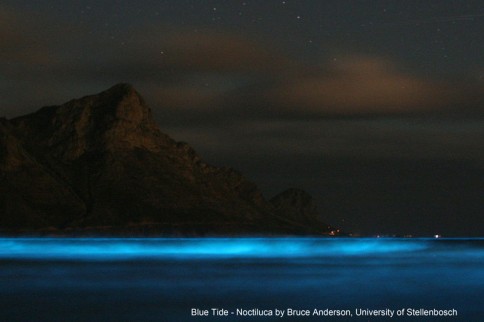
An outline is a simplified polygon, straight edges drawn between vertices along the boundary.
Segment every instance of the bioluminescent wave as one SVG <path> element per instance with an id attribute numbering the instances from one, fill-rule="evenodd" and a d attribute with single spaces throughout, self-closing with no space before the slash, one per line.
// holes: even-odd
<path id="1" fill-rule="evenodd" d="M 0 321 L 37 321 L 41 322 L 64 321 L 76 322 L 93 321 L 113 322 L 124 321 L 232 321 L 236 322 L 305 321 L 374 321 L 366 317 L 354 317 L 349 320 L 338 317 L 276 317 L 234 316 L 219 318 L 213 316 L 196 318 L 190 316 L 191 309 L 224 308 L 233 312 L 239 309 L 345 309 L 355 313 L 356 308 L 391 309 L 411 308 L 418 309 L 456 309 L 459 316 L 445 319 L 434 317 L 394 319 L 398 321 L 451 321 L 482 322 L 484 317 L 482 302 L 484 293 L 484 239 L 301 238 L 190 238 L 186 239 L 84 238 L 0 238 Z"/>
<path id="2" fill-rule="evenodd" d="M 2 238 L 0 242 L 0 258 L 85 259 L 109 259 L 113 260 L 131 258 L 219 258 L 231 257 L 248 258 L 253 257 L 276 258 L 325 257 L 334 256 L 360 256 L 401 254 L 407 252 L 418 252 L 426 250 L 437 251 L 443 247 L 449 247 L 444 240 L 422 239 L 378 239 L 374 238 L 360 239 L 294 238 L 204 238 L 170 239 L 155 238 L 141 239 L 92 238 Z M 452 247 L 456 248 L 465 241 L 458 243 L 452 243 Z M 478 255 L 483 255 L 482 250 L 476 250 Z"/>

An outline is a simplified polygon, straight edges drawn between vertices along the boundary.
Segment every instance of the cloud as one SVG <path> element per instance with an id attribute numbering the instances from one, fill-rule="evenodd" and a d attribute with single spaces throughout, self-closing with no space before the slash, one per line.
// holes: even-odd
<path id="1" fill-rule="evenodd" d="M 159 57 L 160 67 L 188 73 L 232 73 L 236 74 L 265 73 L 281 72 L 291 64 L 290 60 L 257 42 L 235 34 L 219 32 L 212 30 L 201 30 L 196 33 L 181 30 L 173 31 L 162 31 L 150 36 L 148 40 L 143 38 L 144 44 L 154 43 L 164 53 Z"/>
<path id="2" fill-rule="evenodd" d="M 11 117 L 37 108 L 42 104 L 53 104 L 92 92 L 97 92 L 118 82 L 129 82 L 134 84 L 148 99 L 155 106 L 177 109 L 212 109 L 209 104 L 217 105 L 225 93 L 260 78 L 279 77 L 294 65 L 290 60 L 259 43 L 239 35 L 212 30 L 200 30 L 196 32 L 164 26 L 135 26 L 131 28 L 120 29 L 113 34 L 105 30 L 94 30 L 89 26 L 74 24 L 58 17 L 36 14 L 17 9 L 10 9 L 0 5 L 0 85 L 3 93 L 1 97 L 3 114 Z"/>
<path id="3" fill-rule="evenodd" d="M 296 75 L 293 79 L 283 80 L 261 93 L 262 104 L 276 113 L 276 110 L 290 116 L 304 115 L 317 117 L 338 116 L 400 115 L 426 113 L 444 113 L 457 108 L 465 108 L 483 101 L 484 93 L 476 87 L 453 84 L 447 81 L 437 81 L 420 77 L 401 71 L 395 64 L 388 60 L 376 57 L 358 56 L 351 56 L 328 65 L 321 74 L 303 75 Z"/>
<path id="4" fill-rule="evenodd" d="M 387 159 L 391 158 L 412 159 L 416 157 L 420 159 L 471 160 L 484 160 L 484 155 L 482 138 L 484 134 L 484 121 L 429 120 L 425 118 L 412 119 L 387 117 L 372 120 L 364 119 L 324 119 L 308 121 L 304 120 L 263 120 L 240 122 L 229 127 L 221 125 L 208 128 L 202 126 L 182 127 L 167 127 L 167 131 L 179 139 L 192 143 L 210 156 L 214 155 L 213 160 L 221 159 L 225 156 L 231 156 L 232 161 L 239 159 L 249 163 L 247 155 L 255 160 L 264 159 L 276 161 L 287 159 L 300 160 L 315 160 L 327 158 L 349 158 L 357 156 L 359 160 L 376 158 Z"/>
<path id="5" fill-rule="evenodd" d="M 391 115 L 409 115 L 427 113 L 482 114 L 484 99 L 482 82 L 466 83 L 420 77 L 387 58 L 354 54 L 336 61 L 311 63 L 284 54 L 282 50 L 266 39 L 247 38 L 237 33 L 212 30 L 167 27 L 162 25 L 136 26 L 111 32 L 93 29 L 88 26 L 76 25 L 56 17 L 37 15 L 0 6 L 0 70 L 6 79 L 0 79 L 0 85 L 10 96 L 1 98 L 5 105 L 21 104 L 34 107 L 41 102 L 59 103 L 70 98 L 101 90 L 121 81 L 133 83 L 154 107 L 169 110 L 173 121 L 182 116 L 194 122 L 231 122 L 237 119 L 356 117 Z"/>
<path id="6" fill-rule="evenodd" d="M 2 65 L 19 63 L 32 65 L 45 63 L 49 56 L 47 48 L 42 43 L 40 34 L 42 29 L 36 26 L 35 19 L 29 15 L 20 13 L 2 6 L 0 6 L 0 60 Z"/>

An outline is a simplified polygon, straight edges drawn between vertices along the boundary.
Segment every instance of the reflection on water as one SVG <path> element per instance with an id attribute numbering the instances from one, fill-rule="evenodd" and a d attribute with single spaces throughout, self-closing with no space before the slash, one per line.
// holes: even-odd
<path id="1" fill-rule="evenodd" d="M 297 319 L 285 318 L 191 318 L 190 308 L 265 309 L 354 309 L 359 308 L 383 309 L 416 308 L 458 309 L 459 317 L 446 320 L 484 321 L 484 273 L 484 239 L 370 239 L 246 238 L 228 239 L 218 238 L 196 239 L 68 239 L 4 238 L 0 243 L 0 321 L 256 321 L 323 321 L 321 317 Z M 420 318 L 421 321 L 442 321 L 443 319 Z M 372 318 L 354 318 L 349 320 L 368 321 Z M 335 318 L 334 321 L 347 321 L 347 318 Z"/>

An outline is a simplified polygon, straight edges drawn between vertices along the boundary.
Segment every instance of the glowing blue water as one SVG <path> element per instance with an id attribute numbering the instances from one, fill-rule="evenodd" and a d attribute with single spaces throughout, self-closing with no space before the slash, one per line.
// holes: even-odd
<path id="1" fill-rule="evenodd" d="M 196 239 L 112 239 L 0 238 L 0 321 L 256 321 L 275 321 L 277 318 L 192 318 L 189 311 L 192 307 L 209 309 L 213 307 L 259 309 L 290 308 L 327 308 L 338 309 L 373 308 L 456 308 L 460 314 L 457 318 L 437 318 L 403 319 L 407 321 L 484 321 L 484 239 L 376 239 L 244 238 L 230 239 L 218 238 Z M 314 318 L 278 319 L 282 321 L 331 321 L 331 318 Z M 368 321 L 372 318 L 354 318 L 350 321 Z M 333 321 L 348 321 L 342 317 Z"/>
<path id="2" fill-rule="evenodd" d="M 30 258 L 53 259 L 81 259 L 85 260 L 102 259 L 122 260 L 129 258 L 166 258 L 170 257 L 183 258 L 250 257 L 272 258 L 277 257 L 322 257 L 339 255 L 354 256 L 362 256 L 382 254 L 395 254 L 406 252 L 422 251 L 429 248 L 430 244 L 426 244 L 421 241 L 370 239 L 353 239 L 341 240 L 329 239 L 325 240 L 317 239 L 274 239 L 240 238 L 235 239 L 221 238 L 193 239 L 103 239 L 99 238 L 83 239 L 70 238 L 66 239 L 40 239 L 20 238 L 18 239 L 0 239 L 0 258 Z"/>

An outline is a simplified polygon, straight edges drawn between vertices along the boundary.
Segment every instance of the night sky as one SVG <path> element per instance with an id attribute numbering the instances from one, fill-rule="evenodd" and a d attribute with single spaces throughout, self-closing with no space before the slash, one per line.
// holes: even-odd
<path id="1" fill-rule="evenodd" d="M 268 198 L 287 187 L 302 187 L 314 196 L 323 215 L 329 222 L 355 232 L 370 233 L 378 232 L 424 234 L 436 233 L 484 235 L 484 183 L 484 2 L 480 1 L 407 1 L 281 0 L 212 1 L 208 0 L 132 1 L 39 1 L 3 0 L 0 5 L 0 115 L 9 118 L 32 112 L 45 105 L 61 104 L 70 99 L 102 91 L 119 82 L 132 83 L 152 108 L 162 130 L 176 139 L 188 142 L 211 164 L 233 166 L 258 184 Z"/>

